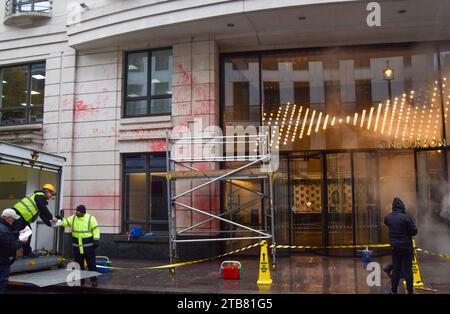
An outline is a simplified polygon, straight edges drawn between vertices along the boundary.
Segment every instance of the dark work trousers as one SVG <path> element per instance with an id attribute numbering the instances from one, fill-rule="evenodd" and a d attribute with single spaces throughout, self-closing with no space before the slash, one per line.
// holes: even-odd
<path id="1" fill-rule="evenodd" d="M 413 278 L 412 267 L 413 255 L 414 253 L 412 248 L 398 248 L 394 247 L 392 250 L 392 271 L 391 288 L 393 293 L 397 293 L 398 286 L 402 275 L 405 279 L 408 293 L 413 293 Z"/>
<path id="2" fill-rule="evenodd" d="M 8 282 L 9 275 L 10 271 L 10 265 L 0 265 L 0 294 L 4 294 L 5 293 Z"/>
<path id="3" fill-rule="evenodd" d="M 84 254 L 80 254 L 79 249 L 78 247 L 73 247 L 74 256 L 75 262 L 79 264 L 80 266 L 80 270 L 84 270 L 85 269 L 84 264 L 85 259 L 89 271 L 97 271 L 96 267 L 96 263 L 95 250 L 92 246 L 90 247 L 85 247 L 83 248 L 84 252 Z M 97 282 L 97 277 L 95 276 L 90 278 L 91 282 L 92 283 Z M 86 280 L 82 279 L 80 284 L 84 285 L 85 281 Z"/>
<path id="4" fill-rule="evenodd" d="M 22 216 L 21 218 L 15 221 L 12 227 L 14 231 L 19 231 L 23 230 L 27 226 L 31 228 L 30 224 L 26 222 L 24 218 Z M 31 243 L 32 235 L 29 237 L 27 242 L 23 244 L 23 256 L 29 256 L 32 252 Z"/>

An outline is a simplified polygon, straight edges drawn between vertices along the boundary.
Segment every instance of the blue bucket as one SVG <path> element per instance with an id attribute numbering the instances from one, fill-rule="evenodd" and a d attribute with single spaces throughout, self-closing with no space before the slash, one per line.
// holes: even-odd
<path id="1" fill-rule="evenodd" d="M 142 228 L 140 227 L 131 227 L 130 230 L 130 236 L 133 238 L 137 238 L 141 236 L 142 234 Z"/>
<path id="2" fill-rule="evenodd" d="M 96 256 L 96 265 L 99 266 L 112 267 L 112 263 L 107 256 Z M 110 268 L 106 268 L 98 267 L 97 270 L 97 272 L 102 273 L 107 273 L 111 271 L 111 269 Z M 99 260 L 100 259 L 102 260 Z"/>

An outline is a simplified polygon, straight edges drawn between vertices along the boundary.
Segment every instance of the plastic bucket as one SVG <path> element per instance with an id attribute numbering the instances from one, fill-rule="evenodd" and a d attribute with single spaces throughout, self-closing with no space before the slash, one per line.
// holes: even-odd
<path id="1" fill-rule="evenodd" d="M 96 256 L 96 265 L 99 266 L 112 267 L 112 263 L 107 256 Z M 98 272 L 103 273 L 107 273 L 111 271 L 112 270 L 108 268 L 98 267 L 97 270 Z"/>
<path id="2" fill-rule="evenodd" d="M 136 238 L 141 237 L 142 233 L 142 228 L 140 227 L 131 227 L 130 231 L 130 235 L 132 238 Z"/>
<path id="3" fill-rule="evenodd" d="M 236 280 L 241 278 L 242 274 L 242 270 L 241 263 L 238 261 L 223 261 L 220 267 L 220 271 L 222 279 L 232 279 Z"/>

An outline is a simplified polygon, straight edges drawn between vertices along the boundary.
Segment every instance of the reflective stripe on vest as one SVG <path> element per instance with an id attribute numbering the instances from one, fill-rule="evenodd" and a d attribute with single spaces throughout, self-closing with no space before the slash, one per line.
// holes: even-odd
<path id="1" fill-rule="evenodd" d="M 78 244 L 73 243 L 71 244 L 75 247 L 89 247 L 94 245 L 94 243 L 81 244 L 81 246 Z"/>
<path id="2" fill-rule="evenodd" d="M 88 215 L 88 220 L 87 225 L 85 230 L 83 225 L 83 231 L 76 228 L 80 228 L 80 224 L 84 224 L 84 223 L 80 221 L 77 225 L 77 216 L 73 214 L 71 229 L 72 227 L 72 237 L 77 240 L 78 244 L 76 243 L 72 243 L 73 247 L 78 247 L 79 249 L 80 254 L 84 254 L 84 247 L 89 247 L 93 246 L 93 242 L 89 243 L 83 243 L 83 239 L 93 237 L 93 234 L 91 230 L 91 224 L 92 216 L 87 214 L 85 215 Z M 80 220 L 86 217 L 78 218 Z"/>
<path id="3" fill-rule="evenodd" d="M 34 199 L 36 195 L 41 195 L 45 197 L 45 194 L 42 192 L 36 192 L 25 197 L 15 204 L 13 206 L 20 214 L 24 219 L 27 222 L 34 222 L 39 214 L 39 210 L 36 203 Z"/>
<path id="4" fill-rule="evenodd" d="M 84 237 L 79 237 L 76 235 L 87 234 L 91 234 L 92 237 L 93 235 L 91 229 L 91 224 L 92 216 L 90 215 L 89 214 L 87 228 L 83 230 L 77 230 L 76 221 L 76 215 L 74 215 L 72 221 L 72 235 L 76 238 L 86 238 Z M 88 215 L 87 213 L 86 215 Z M 80 219 L 82 219 L 81 217 Z"/>

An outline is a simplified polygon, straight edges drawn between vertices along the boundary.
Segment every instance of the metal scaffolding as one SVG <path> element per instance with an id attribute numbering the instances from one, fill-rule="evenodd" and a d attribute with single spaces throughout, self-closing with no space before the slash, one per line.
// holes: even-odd
<path id="1" fill-rule="evenodd" d="M 152 175 L 165 175 L 167 180 L 169 233 L 169 251 L 170 263 L 174 263 L 174 259 L 177 258 L 177 243 L 192 242 L 253 240 L 271 239 L 272 244 L 276 244 L 274 226 L 273 178 L 270 134 L 260 135 L 208 136 L 171 138 L 167 133 L 166 140 L 166 172 Z M 226 208 L 217 215 L 184 203 L 181 198 L 192 194 L 197 190 L 221 181 L 255 194 L 256 198 L 242 205 L 231 200 L 227 202 Z M 262 203 L 261 210 L 264 223 L 262 228 L 258 229 L 233 221 L 233 213 L 245 208 L 258 200 Z M 189 210 L 191 214 L 199 213 L 205 216 L 205 220 L 186 226 L 177 227 L 177 206 Z M 207 237 L 190 239 L 180 237 L 180 236 L 214 220 L 219 220 L 219 230 L 211 230 Z M 182 192 L 176 193 L 175 185 L 177 180 L 204 180 L 205 182 Z M 240 185 L 232 180 L 261 180 L 262 192 Z M 195 163 L 210 163 L 216 167 L 225 161 L 228 169 L 212 170 L 200 170 L 195 167 Z M 234 236 L 240 232 L 246 232 L 252 234 L 251 236 Z M 272 249 L 272 262 L 275 269 L 275 249 Z M 180 172 L 180 168 L 190 170 Z M 270 222 L 270 231 L 268 227 L 268 218 Z M 224 146 L 226 152 L 222 153 Z"/>

